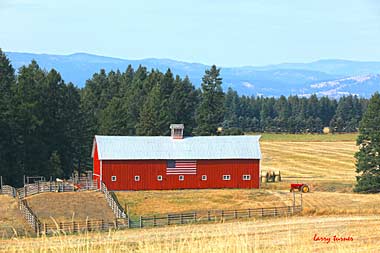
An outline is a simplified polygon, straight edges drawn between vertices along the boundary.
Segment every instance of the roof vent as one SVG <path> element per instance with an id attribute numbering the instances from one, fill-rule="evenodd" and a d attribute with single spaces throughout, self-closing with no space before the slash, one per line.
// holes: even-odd
<path id="1" fill-rule="evenodd" d="M 172 139 L 183 139 L 183 135 L 184 125 L 182 124 L 171 124 L 170 127 L 171 131 L 171 135 Z"/>

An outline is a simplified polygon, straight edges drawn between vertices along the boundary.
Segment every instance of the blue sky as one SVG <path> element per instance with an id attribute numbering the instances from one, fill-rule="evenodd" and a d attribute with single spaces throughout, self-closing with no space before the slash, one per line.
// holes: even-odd
<path id="1" fill-rule="evenodd" d="M 261 65 L 288 62 L 306 62 L 329 58 L 380 61 L 380 0 L 318 0 L 313 1 L 299 0 L 233 0 L 203 0 L 181 1 L 168 0 L 134 1 L 42 0 L 0 0 L 0 47 L 5 51 L 59 54 L 68 54 L 80 52 L 130 59 L 153 58 L 165 58 L 223 66 Z"/>

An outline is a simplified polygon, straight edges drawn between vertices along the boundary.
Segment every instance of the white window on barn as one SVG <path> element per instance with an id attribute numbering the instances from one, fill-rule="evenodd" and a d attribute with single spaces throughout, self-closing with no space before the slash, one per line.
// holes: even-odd
<path id="1" fill-rule="evenodd" d="M 117 178 L 116 176 L 111 176 L 111 181 L 114 182 L 118 179 Z"/>
<path id="2" fill-rule="evenodd" d="M 157 178 L 158 181 L 162 181 L 163 179 L 162 175 L 158 175 Z"/>
<path id="3" fill-rule="evenodd" d="M 180 175 L 179 177 L 179 181 L 184 181 L 184 175 Z"/>
<path id="4" fill-rule="evenodd" d="M 206 181 L 207 179 L 207 175 L 202 175 L 202 181 Z"/>
<path id="5" fill-rule="evenodd" d="M 245 180 L 246 181 L 251 180 L 251 175 L 243 175 L 243 180 Z"/>
<path id="6" fill-rule="evenodd" d="M 135 176 L 134 179 L 136 181 L 140 181 L 140 176 Z"/>
<path id="7" fill-rule="evenodd" d="M 227 181 L 231 180 L 231 175 L 223 175 L 223 180 Z"/>

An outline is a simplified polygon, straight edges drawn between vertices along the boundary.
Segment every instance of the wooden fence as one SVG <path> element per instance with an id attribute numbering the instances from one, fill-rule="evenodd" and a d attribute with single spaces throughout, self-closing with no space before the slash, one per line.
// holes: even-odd
<path id="1" fill-rule="evenodd" d="M 106 199 L 109 206 L 110 206 L 114 213 L 117 218 L 122 218 L 127 219 L 127 214 L 123 208 L 121 207 L 114 194 L 108 191 L 107 188 L 103 182 L 101 185 L 101 192 L 104 193 Z"/>
<path id="2" fill-rule="evenodd" d="M 16 190 L 20 198 L 22 199 L 28 196 L 34 195 L 39 193 L 48 192 L 72 192 L 76 190 L 74 184 L 68 181 L 58 182 L 52 181 L 44 182 L 38 181 L 32 184 L 27 184 L 23 187 Z M 77 190 L 97 190 L 97 182 L 92 180 L 84 182 L 82 181 Z"/>
<path id="3" fill-rule="evenodd" d="M 60 222 L 52 223 L 54 222 L 45 223 L 41 222 L 37 215 L 35 214 L 29 206 L 27 200 L 23 199 L 19 199 L 19 208 L 24 217 L 29 224 L 37 235 L 47 234 L 66 233 L 72 233 L 88 231 L 94 231 L 116 229 L 128 228 L 128 220 L 124 219 L 116 219 L 112 222 L 103 220 L 92 220 L 76 221 Z"/>
<path id="4" fill-rule="evenodd" d="M 96 220 L 73 221 L 65 222 L 49 223 L 45 223 L 41 224 L 41 226 L 39 230 L 39 234 L 43 234 L 48 235 L 48 234 L 67 233 L 73 233 L 91 231 L 102 231 L 106 230 L 107 231 L 111 229 L 119 229 L 128 228 L 128 225 L 125 219 L 115 219 L 114 221 Z"/>
<path id="5" fill-rule="evenodd" d="M 37 216 L 31 209 L 28 204 L 26 200 L 22 199 L 20 199 L 19 202 L 19 208 L 24 217 L 29 224 L 33 229 L 37 235 L 40 234 L 41 224 Z"/>
<path id="6" fill-rule="evenodd" d="M 302 212 L 302 205 L 298 205 L 296 206 L 275 207 L 263 208 L 248 209 L 226 210 L 219 210 L 197 211 L 185 213 L 181 213 L 171 214 L 156 216 L 140 216 L 138 220 L 129 221 L 129 226 L 135 228 L 149 227 L 170 225 L 177 224 L 194 223 L 198 222 L 221 221 L 243 218 L 281 216 L 287 216 Z"/>
<path id="7" fill-rule="evenodd" d="M 8 195 L 12 197 L 16 197 L 16 189 L 14 187 L 7 185 L 2 185 L 2 187 L 0 189 L 0 194 Z"/>

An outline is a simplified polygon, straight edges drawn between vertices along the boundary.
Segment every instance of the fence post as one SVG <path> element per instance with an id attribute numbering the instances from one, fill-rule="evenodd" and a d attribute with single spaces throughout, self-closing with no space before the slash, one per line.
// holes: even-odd
<path id="1" fill-rule="evenodd" d="M 275 207 L 274 212 L 274 216 L 277 216 L 277 207 Z"/>
<path id="2" fill-rule="evenodd" d="M 301 213 L 303 209 L 303 202 L 302 195 L 302 191 L 300 194 L 301 208 Z"/>
<path id="3" fill-rule="evenodd" d="M 237 219 L 237 210 L 234 210 L 234 218 Z"/>
<path id="4" fill-rule="evenodd" d="M 118 220 L 119 219 L 115 218 L 115 228 L 118 229 Z"/>
<path id="5" fill-rule="evenodd" d="M 45 221 L 44 224 L 44 235 L 47 235 L 47 229 Z"/>
<path id="6" fill-rule="evenodd" d="M 170 225 L 170 217 L 168 213 L 167 218 L 167 225 Z"/>
<path id="7" fill-rule="evenodd" d="M 248 216 L 250 219 L 251 215 L 251 209 L 249 207 L 248 212 Z"/>
<path id="8" fill-rule="evenodd" d="M 156 216 L 154 214 L 153 219 L 153 226 L 157 226 L 156 221 Z"/>
<path id="9" fill-rule="evenodd" d="M 224 219 L 224 210 L 221 211 L 221 217 L 223 221 Z"/>
<path id="10" fill-rule="evenodd" d="M 102 230 L 106 229 L 104 227 L 104 220 L 102 218 L 101 223 L 101 230 Z"/>
<path id="11" fill-rule="evenodd" d="M 264 208 L 261 208 L 261 215 L 263 218 L 264 214 Z"/>
<path id="12" fill-rule="evenodd" d="M 183 224 L 183 214 L 181 212 L 180 217 L 180 224 Z"/>
<path id="13" fill-rule="evenodd" d="M 210 215 L 210 211 L 207 212 L 208 221 L 212 220 L 211 219 Z"/>
<path id="14" fill-rule="evenodd" d="M 127 218 L 128 220 L 127 219 L 128 223 L 128 228 L 130 228 L 130 220 L 129 211 L 129 207 L 128 205 L 126 211 L 127 209 Z"/>
<path id="15" fill-rule="evenodd" d="M 144 227 L 143 226 L 143 223 L 142 216 L 140 216 L 139 219 L 140 228 Z"/>
<path id="16" fill-rule="evenodd" d="M 197 220 L 197 212 L 194 212 L 193 214 L 194 222 L 198 221 Z"/>

